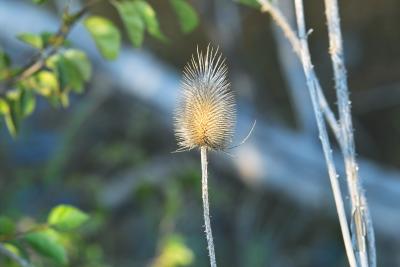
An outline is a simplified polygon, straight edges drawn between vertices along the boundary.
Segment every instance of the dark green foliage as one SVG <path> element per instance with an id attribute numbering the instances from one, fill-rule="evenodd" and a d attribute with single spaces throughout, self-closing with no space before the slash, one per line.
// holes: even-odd
<path id="1" fill-rule="evenodd" d="M 142 45 L 144 37 L 145 24 L 143 20 L 137 7 L 133 1 L 124 1 L 122 2 L 115 2 L 114 4 L 118 11 L 123 22 L 129 38 L 131 42 L 135 47 L 139 47 Z"/>
<path id="2" fill-rule="evenodd" d="M 179 20 L 180 25 L 182 32 L 187 33 L 188 33 L 194 30 L 197 26 L 199 21 L 198 22 L 198 17 L 196 12 L 192 7 L 186 0 L 170 0 L 170 2 Z"/>

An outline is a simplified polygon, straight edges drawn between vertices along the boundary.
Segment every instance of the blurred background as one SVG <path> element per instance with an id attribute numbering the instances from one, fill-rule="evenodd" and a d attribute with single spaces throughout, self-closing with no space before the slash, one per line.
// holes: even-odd
<path id="1" fill-rule="evenodd" d="M 210 188 L 211 218 L 219 266 L 275 266 L 279 267 L 304 266 L 347 266 L 339 225 L 311 105 L 302 70 L 291 48 L 274 24 L 269 15 L 229 0 L 190 1 L 199 15 L 199 25 L 190 35 L 177 32 L 178 23 L 167 2 L 148 0 L 156 11 L 163 31 L 170 41 L 167 45 L 147 36 L 141 49 L 132 48 L 126 40 L 118 59 L 110 62 L 102 60 L 81 24 L 71 32 L 71 42 L 88 53 L 94 67 L 93 76 L 84 94 L 72 96 L 70 107 L 56 110 L 39 97 L 35 113 L 22 123 L 20 133 L 16 139 L 12 139 L 4 126 L 0 133 L 0 212 L 21 222 L 43 219 L 52 207 L 61 203 L 73 204 L 92 215 L 88 225 L 74 235 L 69 247 L 70 267 L 209 266 L 202 217 L 200 157 L 199 151 L 171 154 L 177 147 L 173 133 L 172 116 L 183 67 L 198 46 L 204 49 L 209 43 L 218 46 L 227 59 L 232 89 L 237 97 L 238 124 L 234 143 L 240 143 L 256 118 L 257 126 L 247 143 L 229 152 L 233 156 L 212 152 L 210 162 Z M 359 165 L 375 226 L 379 266 L 400 266 L 400 144 L 399 140 L 400 130 L 400 2 L 395 0 L 339 0 Z M 67 1 L 49 1 L 46 5 L 36 6 L 29 1 L 15 0 L 0 0 L 0 44 L 22 66 L 34 52 L 16 39 L 15 35 L 20 32 L 56 31 L 60 15 Z M 336 105 L 323 1 L 305 0 L 307 27 L 314 29 L 309 39 L 314 66 L 332 109 L 336 111 Z M 116 12 L 108 3 L 101 3 L 90 9 L 91 13 L 106 16 L 122 27 Z M 289 0 L 280 0 L 279 4 L 289 20 L 294 20 Z M 335 150 L 337 163 L 342 174 L 343 168 L 339 152 Z M 345 179 L 341 174 L 340 179 L 346 199 Z"/>

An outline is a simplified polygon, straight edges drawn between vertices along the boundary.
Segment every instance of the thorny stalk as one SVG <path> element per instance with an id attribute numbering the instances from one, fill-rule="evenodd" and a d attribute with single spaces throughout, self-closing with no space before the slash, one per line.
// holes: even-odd
<path id="1" fill-rule="evenodd" d="M 313 67 L 308 46 L 305 23 L 304 16 L 303 0 L 295 0 L 295 9 L 298 31 L 301 49 L 301 59 L 305 75 L 313 106 L 319 132 L 321 142 L 325 158 L 327 165 L 333 193 L 340 224 L 345 247 L 346 253 L 351 267 L 355 267 L 357 266 L 353 248 L 345 210 L 340 186 L 338 180 L 338 176 L 333 159 L 331 147 L 325 123 L 320 106 L 318 102 L 318 93 L 314 75 L 316 74 L 312 71 Z"/>
<path id="2" fill-rule="evenodd" d="M 290 25 L 285 17 L 279 9 L 279 8 L 272 3 L 268 0 L 257 0 L 261 6 L 261 11 L 269 13 L 275 22 L 281 29 L 288 40 L 292 46 L 294 51 L 301 61 L 301 49 L 300 41 L 295 32 Z M 316 75 L 314 69 L 309 70 L 313 73 L 312 78 L 318 92 L 317 97 L 320 107 L 323 113 L 339 144 L 341 146 L 340 126 L 339 125 L 332 110 L 331 110 L 324 94 L 322 88 Z"/>
<path id="3" fill-rule="evenodd" d="M 283 31 L 297 55 L 301 60 L 306 73 L 308 86 L 314 106 L 318 103 L 319 107 L 317 107 L 324 115 L 335 136 L 343 154 L 346 168 L 346 173 L 350 195 L 351 195 L 352 215 L 351 228 L 355 231 L 354 245 L 351 253 L 348 253 L 348 241 L 345 241 L 346 250 L 349 258 L 350 265 L 358 264 L 355 258 L 354 250 L 358 252 L 358 256 L 360 266 L 366 266 L 375 267 L 376 263 L 375 240 L 372 222 L 365 195 L 358 178 L 358 169 L 355 158 L 355 151 L 352 122 L 351 121 L 350 104 L 348 92 L 345 65 L 344 65 L 341 33 L 340 28 L 338 7 L 336 0 L 325 0 L 330 42 L 330 51 L 334 68 L 335 82 L 338 100 L 340 124 L 336 119 L 326 100 L 312 65 L 307 42 L 307 34 L 305 30 L 303 0 L 295 0 L 296 10 L 296 14 L 299 30 L 299 39 L 277 6 L 266 0 L 258 0 L 261 6 L 261 10 L 265 12 L 269 12 L 273 19 Z M 322 145 L 330 147 L 329 140 L 320 134 Z M 365 237 L 367 237 L 368 247 L 369 266 L 367 260 L 367 255 L 365 247 Z M 315 114 L 317 118 L 317 125 L 319 120 L 324 124 L 323 118 L 321 114 Z M 303 59 L 304 55 L 309 64 L 304 64 Z M 332 164 L 327 161 L 328 171 Z M 348 228 L 346 219 L 346 228 Z"/>
<path id="4" fill-rule="evenodd" d="M 365 267 L 369 266 L 376 267 L 376 258 L 374 236 L 374 232 L 371 219 L 369 215 L 368 207 L 365 196 L 358 174 L 358 168 L 355 156 L 355 148 L 351 112 L 351 106 L 349 98 L 349 93 L 347 81 L 346 68 L 344 63 L 343 48 L 343 44 L 340 26 L 339 12 L 337 0 L 325 0 L 325 11 L 328 24 L 328 29 L 330 52 L 333 67 L 335 84 L 338 103 L 341 133 L 343 143 L 342 152 L 344 159 L 347 179 L 351 202 L 353 218 L 351 222 L 355 237 L 354 241 L 359 260 L 360 266 Z M 368 239 L 368 253 L 366 247 L 366 236 Z M 369 256 L 369 265 L 368 262 L 368 254 Z"/>

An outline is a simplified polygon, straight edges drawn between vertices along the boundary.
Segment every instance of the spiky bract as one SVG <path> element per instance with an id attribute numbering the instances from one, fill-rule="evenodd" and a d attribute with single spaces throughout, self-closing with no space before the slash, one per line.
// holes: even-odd
<path id="1" fill-rule="evenodd" d="M 180 150 L 189 150 L 198 147 L 205 147 L 215 150 L 223 150 L 231 141 L 234 130 L 236 117 L 234 96 L 230 89 L 230 84 L 227 79 L 227 68 L 218 49 L 215 50 L 209 46 L 204 54 L 197 49 L 197 59 L 194 55 L 184 68 L 181 95 L 175 114 L 175 132 Z"/>

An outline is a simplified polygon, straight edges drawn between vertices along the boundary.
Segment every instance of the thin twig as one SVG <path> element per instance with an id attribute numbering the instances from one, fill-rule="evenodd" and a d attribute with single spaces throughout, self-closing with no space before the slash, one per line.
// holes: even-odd
<path id="1" fill-rule="evenodd" d="M 347 220 L 341 191 L 338 180 L 338 175 L 334 164 L 331 147 L 325 123 L 319 102 L 318 101 L 318 93 L 315 74 L 313 71 L 313 67 L 308 46 L 305 23 L 303 1 L 301 0 L 295 0 L 295 10 L 301 50 L 301 59 L 314 110 L 321 141 L 330 179 L 335 202 L 343 237 L 345 248 L 349 263 L 351 267 L 357 267 L 356 260 L 353 249 Z"/>
<path id="2" fill-rule="evenodd" d="M 258 0 L 261 6 L 261 10 L 264 12 L 268 12 L 274 20 L 276 24 L 280 27 L 286 37 L 292 46 L 294 51 L 301 61 L 301 47 L 299 38 L 296 36 L 295 32 L 290 25 L 287 20 L 279 9 L 279 8 L 267 0 Z M 320 105 L 322 111 L 338 142 L 340 146 L 341 144 L 340 127 L 337 121 L 333 112 L 330 108 L 318 79 L 313 69 L 310 70 L 313 74 L 311 78 L 314 79 L 313 83 L 315 83 L 318 94 L 317 95 L 317 99 Z"/>
<path id="3" fill-rule="evenodd" d="M 22 267 L 34 267 L 33 265 L 26 260 L 19 256 L 15 254 L 9 250 L 2 244 L 0 244 L 0 253 L 6 256 L 16 262 L 16 263 Z"/>
<path id="4" fill-rule="evenodd" d="M 334 73 L 336 92 L 337 95 L 341 132 L 343 143 L 342 151 L 344 159 L 348 186 L 351 198 L 352 214 L 361 219 L 353 219 L 351 223 L 354 223 L 356 246 L 356 250 L 359 254 L 360 266 L 365 267 L 369 266 L 368 261 L 368 254 L 366 248 L 366 235 L 368 234 L 370 257 L 369 261 L 372 267 L 376 265 L 376 259 L 374 239 L 374 233 L 371 219 L 369 216 L 368 206 L 366 200 L 358 174 L 358 168 L 355 156 L 355 150 L 349 93 L 347 81 L 346 68 L 344 63 L 343 48 L 343 44 L 341 32 L 338 5 L 337 0 L 325 0 L 325 13 L 327 18 L 330 52 Z M 365 233 L 365 227 L 367 227 L 367 233 Z"/>
<path id="5" fill-rule="evenodd" d="M 17 73 L 4 81 L 4 86 L 0 88 L 0 95 L 4 95 L 8 91 L 13 89 L 14 85 L 18 82 L 27 78 L 31 76 L 43 68 L 48 58 L 58 52 L 59 49 L 63 44 L 74 25 L 86 14 L 90 7 L 96 3 L 101 0 L 92 0 L 87 3 L 79 10 L 75 13 L 71 15 L 68 14 L 68 10 L 66 9 L 60 26 L 58 30 L 53 37 L 52 36 L 53 41 L 32 57 L 30 61 L 23 66 Z"/>
<path id="6" fill-rule="evenodd" d="M 216 267 L 216 261 L 214 245 L 210 220 L 209 210 L 208 187 L 208 176 L 207 163 L 208 165 L 207 158 L 207 148 L 205 147 L 201 147 L 201 155 L 202 177 L 202 193 L 203 205 L 204 215 L 205 227 L 206 237 L 207 241 L 211 267 Z"/>

